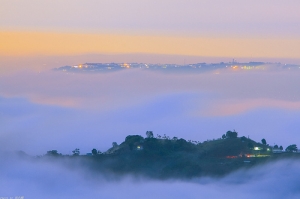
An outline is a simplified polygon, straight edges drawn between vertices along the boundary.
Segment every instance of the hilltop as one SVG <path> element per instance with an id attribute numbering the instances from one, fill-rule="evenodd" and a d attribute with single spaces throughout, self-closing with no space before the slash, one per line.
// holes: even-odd
<path id="1" fill-rule="evenodd" d="M 264 138 L 261 143 L 245 137 L 238 137 L 236 132 L 229 131 L 219 139 L 200 142 L 175 138 L 170 139 L 167 135 L 154 137 L 152 131 L 147 131 L 145 138 L 140 135 L 128 135 L 121 144 L 113 143 L 113 147 L 102 153 L 94 149 L 88 155 L 80 155 L 80 149 L 73 150 L 73 156 L 58 154 L 56 150 L 48 151 L 46 155 L 40 158 L 48 157 L 52 158 L 54 157 L 67 158 L 73 160 L 78 158 L 83 161 L 85 166 L 94 171 L 114 174 L 118 176 L 129 174 L 140 175 L 149 177 L 162 179 L 173 178 L 188 178 L 204 176 L 222 176 L 241 168 L 248 168 L 265 162 L 269 162 L 281 158 L 300 158 L 300 153 L 297 153 L 297 145 L 291 145 L 284 151 L 277 146 L 273 147 L 267 145 Z"/>

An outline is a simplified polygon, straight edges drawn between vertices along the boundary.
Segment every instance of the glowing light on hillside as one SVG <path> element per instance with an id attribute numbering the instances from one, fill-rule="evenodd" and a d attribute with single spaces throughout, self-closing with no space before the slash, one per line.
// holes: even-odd
<path id="1" fill-rule="evenodd" d="M 263 148 L 258 147 L 254 147 L 254 150 L 261 150 Z"/>

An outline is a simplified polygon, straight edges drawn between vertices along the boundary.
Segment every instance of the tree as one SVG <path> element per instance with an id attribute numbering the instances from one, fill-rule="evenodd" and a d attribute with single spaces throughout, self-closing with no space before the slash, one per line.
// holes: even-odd
<path id="1" fill-rule="evenodd" d="M 266 145 L 267 143 L 265 139 L 264 138 L 261 140 L 262 144 Z"/>
<path id="2" fill-rule="evenodd" d="M 76 149 L 72 151 L 73 155 L 73 156 L 77 156 L 80 155 L 80 149 L 76 148 Z"/>
<path id="3" fill-rule="evenodd" d="M 172 140 L 177 141 L 179 139 L 177 137 L 173 137 Z"/>
<path id="4" fill-rule="evenodd" d="M 234 131 L 233 132 L 231 131 L 227 131 L 226 134 L 226 138 L 237 138 L 238 133 Z"/>
<path id="5" fill-rule="evenodd" d="M 224 133 L 222 136 L 222 139 L 225 139 L 226 137 L 226 135 Z"/>
<path id="6" fill-rule="evenodd" d="M 274 145 L 274 149 L 278 149 L 279 148 L 278 145 Z"/>
<path id="7" fill-rule="evenodd" d="M 283 147 L 281 146 L 278 148 L 281 150 L 283 150 Z"/>
<path id="8" fill-rule="evenodd" d="M 146 134 L 147 138 L 153 138 L 153 132 L 151 131 L 147 131 Z"/>
<path id="9" fill-rule="evenodd" d="M 139 135 L 129 135 L 125 138 L 125 142 L 129 144 L 130 143 L 141 142 L 145 139 L 141 136 Z"/>
<path id="10" fill-rule="evenodd" d="M 57 150 L 50 150 L 52 151 L 47 151 L 47 155 L 52 155 L 54 156 L 63 155 L 59 153 L 58 154 Z"/>
<path id="11" fill-rule="evenodd" d="M 97 149 L 93 148 L 95 149 L 92 149 L 92 153 L 93 155 L 97 155 L 98 154 Z"/>
<path id="12" fill-rule="evenodd" d="M 285 151 L 290 152 L 297 152 L 298 151 L 297 146 L 296 144 L 291 144 L 293 145 L 289 145 L 285 150 Z"/>
<path id="13" fill-rule="evenodd" d="M 117 147 L 118 146 L 117 142 L 113 142 L 112 144 L 113 148 Z"/>

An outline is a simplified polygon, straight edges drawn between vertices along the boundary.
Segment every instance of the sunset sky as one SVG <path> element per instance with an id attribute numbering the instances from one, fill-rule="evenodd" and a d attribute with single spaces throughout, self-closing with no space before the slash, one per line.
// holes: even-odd
<path id="1" fill-rule="evenodd" d="M 219 138 L 229 130 L 238 132 L 238 137 L 245 136 L 259 143 L 264 138 L 270 146 L 282 145 L 284 149 L 291 144 L 297 144 L 300 149 L 300 0 L 160 0 L 0 0 L 0 198 L 22 196 L 27 198 L 149 198 L 299 198 L 300 163 L 291 161 L 273 162 L 267 165 L 238 171 L 223 178 L 203 178 L 180 181 L 152 181 L 138 177 L 127 176 L 123 179 L 104 175 L 100 177 L 93 172 L 74 169 L 74 161 L 71 167 L 64 167 L 57 161 L 27 161 L 19 157 L 15 158 L 11 152 L 23 151 L 32 157 L 45 155 L 50 149 L 66 155 L 71 155 L 74 148 L 79 148 L 82 156 L 94 149 L 104 152 L 111 148 L 113 142 L 122 143 L 127 135 L 145 135 L 146 131 L 153 131 L 154 136 L 164 135 L 202 142 Z M 178 64 L 230 62 L 234 59 L 238 62 L 265 62 L 261 70 L 212 70 L 204 72 L 168 73 L 138 69 L 128 69 L 104 73 L 76 73 L 51 70 L 63 66 L 70 66 L 87 63 L 174 63 Z M 292 70 L 275 68 L 270 62 L 278 62 L 282 64 L 294 64 Z"/>
<path id="2" fill-rule="evenodd" d="M 299 50 L 300 42 L 300 17 L 299 12 L 300 2 L 295 0 L 276 1 L 270 0 L 261 1 L 219 0 L 206 1 L 192 0 L 181 1 L 175 0 L 166 0 L 159 2 L 147 0 L 93 0 L 89 1 L 73 0 L 58 1 L 8 0 L 0 0 L 0 121 L 1 125 L 0 146 L 6 150 L 24 150 L 31 154 L 40 154 L 52 148 L 68 154 L 74 147 L 79 147 L 85 152 L 89 152 L 91 147 L 98 147 L 102 150 L 108 149 L 113 141 L 121 142 L 126 134 L 142 134 L 149 129 L 160 134 L 164 133 L 196 140 L 202 140 L 219 137 L 228 130 L 236 129 L 242 135 L 251 136 L 258 141 L 263 137 L 270 138 L 271 144 L 277 143 L 285 146 L 291 142 L 291 137 L 298 136 L 299 123 L 300 97 L 298 90 L 299 74 L 291 71 L 276 72 L 270 71 L 248 73 L 238 72 L 226 72 L 216 76 L 214 72 L 201 74 L 164 74 L 139 71 L 128 71 L 109 74 L 63 74 L 51 71 L 54 67 L 91 62 L 140 62 L 163 63 L 230 62 L 233 58 L 239 61 L 254 61 L 275 62 L 300 64 Z"/>
<path id="3" fill-rule="evenodd" d="M 295 0 L 277 1 L 268 0 L 262 1 L 216 0 L 208 1 L 186 0 L 188 1 L 168 0 L 160 2 L 145 0 L 132 0 L 124 1 L 120 0 L 84 1 L 77 0 L 53 1 L 47 0 L 39 2 L 28 0 L 21 1 L 15 0 L 1 0 L 0 15 L 0 49 L 1 61 L 7 56 L 74 56 L 92 54 L 143 54 L 176 55 L 207 57 L 245 58 L 249 60 L 257 58 L 266 58 L 270 60 L 280 58 L 286 58 L 299 63 L 298 51 L 297 49 L 300 44 L 300 17 L 299 12 L 300 2 Z M 165 61 L 174 62 L 171 58 Z"/>

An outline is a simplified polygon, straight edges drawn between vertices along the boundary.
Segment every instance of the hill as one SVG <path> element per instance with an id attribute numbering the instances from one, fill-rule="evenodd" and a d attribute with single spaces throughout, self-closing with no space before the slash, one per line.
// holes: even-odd
<path id="1" fill-rule="evenodd" d="M 187 141 L 184 139 L 179 139 L 175 137 L 171 139 L 167 136 L 154 138 L 152 132 L 147 132 L 147 137 L 145 138 L 139 135 L 130 135 L 126 137 L 124 142 L 119 145 L 113 142 L 113 147 L 109 149 L 104 153 L 98 153 L 96 149 L 93 149 L 93 155 L 80 156 L 75 150 L 73 156 L 66 156 L 48 153 L 47 157 L 55 157 L 67 158 L 73 160 L 78 158 L 83 161 L 85 166 L 96 172 L 113 174 L 117 176 L 130 174 L 146 176 L 152 178 L 166 179 L 171 178 L 190 178 L 204 176 L 212 176 L 217 177 L 222 176 L 241 168 L 249 168 L 256 165 L 286 157 L 299 158 L 300 153 L 274 153 L 274 149 L 266 144 L 259 143 L 245 137 L 237 137 L 237 133 L 228 131 L 226 135 L 223 135 L 223 139 L 212 140 L 203 142 Z"/>

